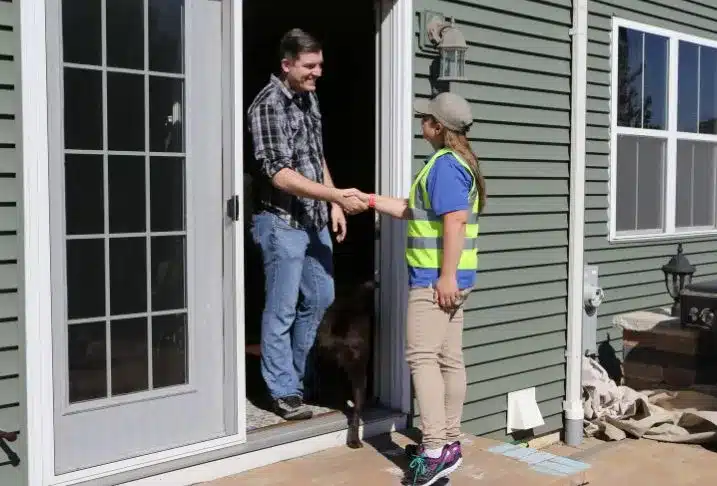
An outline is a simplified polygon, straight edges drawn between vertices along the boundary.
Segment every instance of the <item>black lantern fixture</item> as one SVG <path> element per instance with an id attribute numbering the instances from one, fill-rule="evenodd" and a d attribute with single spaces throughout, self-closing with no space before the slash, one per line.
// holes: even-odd
<path id="1" fill-rule="evenodd" d="M 680 316 L 680 299 L 681 293 L 685 286 L 691 283 L 693 275 L 696 269 L 683 254 L 683 248 L 680 242 L 677 250 L 677 254 L 671 258 L 669 262 L 661 268 L 665 276 L 665 284 L 668 292 L 674 301 L 670 314 L 674 317 Z"/>
<path id="2" fill-rule="evenodd" d="M 468 48 L 465 38 L 461 31 L 456 27 L 454 18 L 448 21 L 441 15 L 427 12 L 424 15 L 425 26 L 424 33 L 426 44 L 438 49 L 440 60 L 440 66 L 438 70 L 438 81 L 444 82 L 451 81 L 462 81 L 466 80 L 465 71 L 465 55 Z"/>

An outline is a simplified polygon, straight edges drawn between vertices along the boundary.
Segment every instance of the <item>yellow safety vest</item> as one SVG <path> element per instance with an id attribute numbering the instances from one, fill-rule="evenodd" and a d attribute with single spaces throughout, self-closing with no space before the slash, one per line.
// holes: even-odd
<path id="1" fill-rule="evenodd" d="M 408 265 L 415 268 L 440 269 L 442 258 L 443 221 L 431 208 L 427 190 L 427 176 L 438 158 L 445 154 L 450 153 L 473 175 L 472 171 L 466 162 L 461 159 L 455 152 L 447 149 L 441 149 L 434 154 L 415 178 L 410 191 L 408 207 L 409 215 L 407 234 L 406 257 Z M 467 221 L 464 247 L 458 265 L 459 270 L 477 270 L 478 264 L 477 238 L 479 233 L 478 215 L 480 202 L 474 176 L 469 195 L 469 199 L 472 209 Z"/>

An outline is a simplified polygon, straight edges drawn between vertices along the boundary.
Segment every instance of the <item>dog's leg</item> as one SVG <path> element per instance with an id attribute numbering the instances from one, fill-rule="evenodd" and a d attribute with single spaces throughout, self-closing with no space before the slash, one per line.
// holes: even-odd
<path id="1" fill-rule="evenodd" d="M 304 384 L 304 401 L 307 403 L 312 402 L 316 400 L 316 393 L 318 384 L 317 381 L 317 377 L 315 372 L 317 361 L 315 347 L 308 353 L 305 371 Z"/>
<path id="2" fill-rule="evenodd" d="M 357 367 L 352 370 L 351 377 L 351 384 L 353 399 L 353 409 L 349 424 L 349 428 L 347 438 L 347 446 L 354 449 L 364 447 L 359 437 L 359 433 L 360 419 L 364 408 L 366 388 L 366 366 L 363 367 Z"/>

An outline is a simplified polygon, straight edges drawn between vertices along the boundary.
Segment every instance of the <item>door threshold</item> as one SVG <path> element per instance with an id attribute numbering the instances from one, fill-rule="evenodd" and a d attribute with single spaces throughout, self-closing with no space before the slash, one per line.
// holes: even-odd
<path id="1" fill-rule="evenodd" d="M 346 414 L 339 410 L 330 410 L 319 414 L 314 414 L 313 417 L 307 420 L 297 421 L 284 421 L 250 429 L 247 429 L 247 440 L 251 441 L 253 436 L 260 432 L 264 432 L 287 427 L 292 427 L 301 424 L 313 424 L 320 420 L 330 416 L 337 416 L 346 418 Z"/>
<path id="2" fill-rule="evenodd" d="M 309 454 L 337 446 L 345 446 L 347 431 L 347 419 L 344 413 L 331 413 L 305 421 L 282 424 L 278 427 L 257 430 L 247 435 L 247 441 L 242 444 L 232 445 L 219 449 L 199 453 L 189 457 L 179 458 L 151 466 L 73 484 L 85 486 L 111 486 L 115 485 L 138 486 L 153 486 L 162 482 L 176 486 L 188 486 L 236 474 L 277 462 Z M 364 413 L 359 436 L 363 439 L 407 428 L 407 414 L 382 408 L 368 408 Z"/>
<path id="3" fill-rule="evenodd" d="M 310 438 L 316 436 L 348 429 L 347 415 L 340 411 L 332 411 L 307 420 L 284 422 L 250 431 L 247 435 L 246 445 L 257 445 L 251 450 L 258 450 Z M 395 413 L 379 406 L 365 409 L 361 424 L 383 419 Z"/>

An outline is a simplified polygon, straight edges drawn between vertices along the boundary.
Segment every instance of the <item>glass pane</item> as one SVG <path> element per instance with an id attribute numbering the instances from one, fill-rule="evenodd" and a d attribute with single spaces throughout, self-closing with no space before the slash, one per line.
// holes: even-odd
<path id="1" fill-rule="evenodd" d="M 145 200 L 145 157 L 131 156 L 108 156 L 109 228 L 110 233 L 121 233 L 144 232 L 146 227 Z"/>
<path id="2" fill-rule="evenodd" d="M 186 254 L 185 235 L 169 236 L 153 237 L 151 242 L 152 262 L 152 311 L 176 309 L 184 309 L 186 305 L 186 288 L 185 284 L 186 276 Z"/>
<path id="3" fill-rule="evenodd" d="M 64 125 L 65 147 L 69 149 L 78 149 L 101 150 L 103 146 L 102 91 L 102 74 L 98 71 L 70 68 L 64 68 Z"/>
<path id="4" fill-rule="evenodd" d="M 693 187 L 693 225 L 699 227 L 709 226 L 714 228 L 715 224 L 715 192 L 717 184 L 715 176 L 715 164 L 716 158 L 715 149 L 715 145 L 704 143 L 697 143 L 695 149 L 695 156 L 693 166 L 694 173 L 693 178 L 694 182 Z"/>
<path id="5" fill-rule="evenodd" d="M 664 172 L 665 168 L 665 140 L 645 137 L 638 140 L 638 159 L 637 210 L 637 229 L 642 230 L 663 228 Z"/>
<path id="6" fill-rule="evenodd" d="M 456 75 L 457 67 L 457 51 L 452 49 L 449 50 L 445 49 L 441 51 L 440 67 L 441 71 L 441 76 L 447 77 L 451 77 Z"/>
<path id="7" fill-rule="evenodd" d="M 136 69 L 144 69 L 144 0 L 106 0 L 107 18 L 106 36 L 107 48 L 107 66 Z"/>
<path id="8" fill-rule="evenodd" d="M 717 134 L 717 49 L 700 46 L 700 62 L 699 66 L 700 78 L 699 103 L 699 129 L 700 133 Z"/>
<path id="9" fill-rule="evenodd" d="M 183 73 L 183 53 L 184 49 L 183 41 L 184 5 L 183 0 L 149 0 L 149 70 L 159 72 Z"/>
<path id="10" fill-rule="evenodd" d="M 694 147 L 694 143 L 687 141 L 677 141 L 676 194 L 676 227 L 687 227 L 692 226 L 692 204 L 693 182 L 692 178 L 693 174 Z"/>
<path id="11" fill-rule="evenodd" d="M 715 205 L 716 167 L 717 151 L 715 145 L 701 142 L 678 141 L 677 152 L 676 226 L 683 228 L 706 226 L 715 226 Z"/>
<path id="12" fill-rule="evenodd" d="M 458 70 L 457 74 L 460 78 L 461 77 L 465 76 L 465 55 L 466 51 L 463 50 L 459 51 L 457 56 L 458 58 L 457 62 Z"/>
<path id="13" fill-rule="evenodd" d="M 147 318 L 133 318 L 111 321 L 110 338 L 111 345 L 112 377 L 112 394 L 116 395 L 148 390 L 148 335 Z"/>
<path id="14" fill-rule="evenodd" d="M 110 311 L 112 315 L 147 312 L 146 256 L 146 237 L 135 237 L 133 238 L 114 238 L 110 240 Z"/>
<path id="15" fill-rule="evenodd" d="M 150 143 L 151 151 L 158 152 L 184 152 L 183 135 L 184 106 L 183 91 L 183 81 L 179 79 L 158 77 L 152 76 L 150 80 L 149 91 L 150 107 L 149 111 L 150 121 Z"/>
<path id="16" fill-rule="evenodd" d="M 108 121 L 108 140 L 109 150 L 143 151 L 145 147 L 144 112 L 144 76 L 140 75 L 109 72 L 107 76 Z"/>
<path id="17" fill-rule="evenodd" d="M 187 314 L 177 314 L 152 317 L 153 382 L 154 388 L 159 388 L 187 383 Z"/>
<path id="18" fill-rule="evenodd" d="M 67 263 L 66 274 L 68 318 L 73 319 L 96 317 L 105 317 L 105 272 L 104 239 L 88 239 L 86 240 L 70 240 L 66 241 Z"/>
<path id="19" fill-rule="evenodd" d="M 65 217 L 66 231 L 67 235 L 104 233 L 104 205 L 103 160 L 102 156 L 88 155 L 73 155 L 67 154 L 65 158 Z"/>
<path id="20" fill-rule="evenodd" d="M 151 230 L 155 232 L 164 231 L 183 231 L 185 227 L 185 183 L 184 158 L 154 157 L 150 163 L 150 178 Z"/>
<path id="21" fill-rule="evenodd" d="M 645 55 L 644 62 L 644 89 L 643 112 L 643 128 L 660 129 L 667 129 L 667 115 L 668 53 L 668 38 L 645 33 L 644 46 Z"/>
<path id="22" fill-rule="evenodd" d="M 679 47 L 678 93 L 678 130 L 685 132 L 697 132 L 698 104 L 698 63 L 699 49 L 697 45 L 680 40 Z"/>
<path id="23" fill-rule="evenodd" d="M 616 231 L 630 231 L 636 229 L 636 206 L 635 189 L 637 185 L 637 143 L 636 138 L 632 137 L 618 136 L 617 140 L 616 187 Z"/>
<path id="24" fill-rule="evenodd" d="M 96 0 L 67 0 L 62 3 L 62 39 L 63 61 L 69 63 L 89 64 L 98 66 L 102 64 L 101 41 L 101 2 Z"/>
<path id="25" fill-rule="evenodd" d="M 616 227 L 618 231 L 625 231 L 661 229 L 663 225 L 664 172 L 665 162 L 665 140 L 659 138 L 620 136 L 618 140 L 617 153 L 617 212 Z"/>
<path id="26" fill-rule="evenodd" d="M 79 324 L 68 325 L 68 357 L 69 399 L 70 403 L 106 397 L 107 393 L 105 321 Z"/>
<path id="27" fill-rule="evenodd" d="M 618 35 L 618 126 L 642 127 L 642 105 L 643 101 L 642 90 L 642 71 L 643 33 L 624 28 L 620 28 Z"/>

